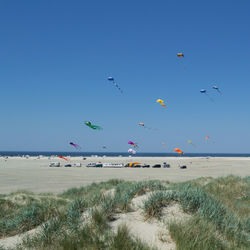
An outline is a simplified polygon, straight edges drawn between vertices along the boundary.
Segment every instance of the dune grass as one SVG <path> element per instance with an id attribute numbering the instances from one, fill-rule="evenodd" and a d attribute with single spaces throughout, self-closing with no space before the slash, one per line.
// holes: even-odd
<path id="1" fill-rule="evenodd" d="M 171 237 L 176 241 L 177 249 L 182 250 L 191 250 L 196 249 L 209 250 L 213 250 L 218 249 L 222 250 L 231 249 L 225 242 L 222 238 L 215 234 L 217 228 L 211 223 L 203 220 L 201 217 L 197 216 L 187 221 L 178 223 L 174 222 L 170 223 L 169 228 L 170 233 Z"/>
<path id="2" fill-rule="evenodd" d="M 93 207 L 89 207 L 89 204 L 93 205 L 93 203 L 83 198 L 78 197 L 72 201 L 66 212 L 60 215 L 60 217 L 54 218 L 44 224 L 41 231 L 34 237 L 27 237 L 23 243 L 22 247 L 34 249 L 93 249 L 140 249 L 145 250 L 150 248 L 139 240 L 130 235 L 128 229 L 124 226 L 118 229 L 116 233 L 111 230 L 109 223 L 113 218 L 113 213 L 115 212 L 117 204 L 115 198 L 108 195 L 102 195 L 95 193 L 101 197 L 97 205 Z M 95 184 L 93 189 L 97 192 Z M 102 192 L 104 186 L 98 191 Z M 86 219 L 84 215 L 89 214 Z"/>
<path id="3" fill-rule="evenodd" d="M 23 205 L 19 205 L 14 203 L 7 200 L 3 201 L 4 200 L 0 201 L 3 205 L 1 206 L 0 225 L 0 237 L 12 236 L 13 235 L 27 231 L 42 224 L 44 222 L 53 217 L 58 215 L 60 209 L 63 209 L 63 206 L 65 206 L 65 202 L 63 202 L 56 200 L 45 199 L 38 201 L 29 201 Z"/>
<path id="4" fill-rule="evenodd" d="M 225 249 L 225 241 L 227 246 L 232 249 L 247 249 L 249 246 L 249 217 L 249 199 L 245 196 L 250 187 L 248 180 L 237 177 L 230 176 L 225 178 L 219 178 L 212 181 L 205 185 L 199 185 L 197 181 L 192 186 L 192 182 L 174 185 L 169 188 L 176 189 L 167 193 L 163 191 L 154 193 L 144 204 L 144 211 L 147 218 L 152 217 L 161 217 L 162 208 L 167 206 L 173 202 L 178 202 L 186 213 L 193 214 L 194 219 L 184 225 L 178 225 L 178 223 L 173 222 L 170 226 L 170 231 L 173 238 L 179 243 L 180 249 L 221 249 Z M 201 242 L 209 242 L 204 244 L 204 248 L 190 244 L 190 248 L 185 248 L 185 242 L 181 236 L 185 231 L 188 239 L 194 235 L 203 239 Z M 238 205 L 240 204 L 230 200 L 235 199 L 240 196 L 243 197 L 242 207 Z M 225 196 L 223 196 L 223 190 L 219 190 L 226 186 Z M 216 232 L 222 236 L 217 238 L 214 232 Z M 210 246 L 212 247 L 205 248 L 205 245 Z M 240 216 L 243 211 L 244 217 Z M 246 202 L 248 205 L 248 209 L 246 209 Z M 238 187 L 233 187 L 239 183 Z M 221 237 L 226 239 L 221 241 Z M 233 181 L 234 185 L 231 185 Z"/>
<path id="5" fill-rule="evenodd" d="M 159 181 L 148 181 L 146 182 L 125 182 L 118 185 L 117 186 L 115 190 L 115 195 L 114 199 L 116 204 L 116 206 L 119 212 L 126 212 L 130 211 L 130 203 L 133 198 L 137 196 L 145 194 L 146 192 L 150 192 L 158 190 L 166 190 L 166 183 L 162 183 Z"/>
<path id="6" fill-rule="evenodd" d="M 242 178 L 234 176 L 227 177 L 214 179 L 210 178 L 201 178 L 191 181 L 177 184 L 157 181 L 127 182 L 120 180 L 111 180 L 107 182 L 94 183 L 86 187 L 72 188 L 58 195 L 48 194 L 42 194 L 36 195 L 32 193 L 20 191 L 7 195 L 0 195 L 0 238 L 15 235 L 39 227 L 36 234 L 25 236 L 22 244 L 14 249 L 46 249 L 50 250 L 73 249 L 142 249 L 152 249 L 129 233 L 127 226 L 121 226 L 115 233 L 110 226 L 110 222 L 115 219 L 117 213 L 123 213 L 131 211 L 131 202 L 133 198 L 151 192 L 143 207 L 146 219 L 153 217 L 163 219 L 162 209 L 174 203 L 179 203 L 185 213 L 190 214 L 189 219 L 181 221 L 172 221 L 167 225 L 172 239 L 174 240 L 178 249 L 249 249 L 249 234 L 250 224 L 249 217 L 250 211 L 249 202 L 250 178 Z"/>

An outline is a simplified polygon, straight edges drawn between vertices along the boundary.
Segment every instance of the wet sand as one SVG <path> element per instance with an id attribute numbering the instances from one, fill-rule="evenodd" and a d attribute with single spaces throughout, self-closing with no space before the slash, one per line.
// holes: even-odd
<path id="1" fill-rule="evenodd" d="M 49 162 L 60 162 L 62 166 L 68 163 L 62 159 L 43 157 L 37 160 L 37 157 L 30 157 L 29 159 L 18 157 L 10 157 L 6 160 L 0 156 L 0 193 L 7 193 L 14 192 L 18 190 L 26 190 L 38 193 L 44 192 L 59 193 L 70 188 L 88 185 L 94 182 L 106 181 L 112 179 L 136 180 L 137 181 L 154 179 L 165 180 L 173 182 L 181 182 L 201 177 L 213 177 L 226 176 L 232 174 L 244 177 L 250 174 L 250 157 L 185 157 L 181 158 L 175 157 L 89 157 L 84 161 L 81 157 L 71 157 L 70 164 L 77 163 L 82 163 L 82 168 L 74 167 L 68 168 L 64 167 L 49 167 Z M 100 162 L 105 163 L 121 163 L 138 162 L 152 165 L 165 162 L 171 164 L 171 168 L 121 168 L 117 169 L 111 168 L 87 168 L 86 165 L 91 162 Z M 188 169 L 180 169 L 178 165 L 186 165 Z"/>

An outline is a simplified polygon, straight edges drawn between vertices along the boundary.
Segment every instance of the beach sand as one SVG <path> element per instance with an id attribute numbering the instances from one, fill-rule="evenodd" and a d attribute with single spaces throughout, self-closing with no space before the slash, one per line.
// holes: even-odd
<path id="1" fill-rule="evenodd" d="M 71 157 L 70 163 L 83 163 L 81 168 L 73 167 L 69 168 L 61 167 L 49 167 L 49 163 L 54 161 L 59 162 L 64 166 L 67 162 L 58 158 L 41 157 L 39 160 L 37 157 L 30 157 L 29 159 L 18 157 L 10 157 L 6 160 L 0 156 L 0 194 L 14 192 L 18 190 L 26 190 L 38 193 L 44 192 L 59 193 L 73 187 L 85 186 L 94 182 L 106 181 L 110 179 L 119 179 L 140 181 L 153 179 L 164 180 L 174 182 L 181 182 L 201 177 L 215 177 L 231 175 L 231 174 L 243 177 L 249 175 L 250 171 L 250 157 L 185 157 L 181 158 L 177 157 L 89 157 L 85 160 L 80 157 Z M 121 168 L 117 169 L 111 168 L 87 168 L 86 165 L 91 162 L 100 162 L 105 163 L 121 163 L 138 162 L 152 165 L 165 162 L 171 164 L 171 168 L 162 168 L 158 169 L 150 168 Z M 188 169 L 180 169 L 178 165 L 186 165 Z"/>

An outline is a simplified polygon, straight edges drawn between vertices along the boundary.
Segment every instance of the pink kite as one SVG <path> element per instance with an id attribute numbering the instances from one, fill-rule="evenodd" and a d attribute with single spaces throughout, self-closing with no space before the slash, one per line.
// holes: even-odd
<path id="1" fill-rule="evenodd" d="M 73 142 L 68 143 L 73 146 L 77 149 L 81 149 L 81 148 L 78 144 L 74 144 Z"/>
<path id="2" fill-rule="evenodd" d="M 134 147 L 138 147 L 137 143 L 131 142 L 133 141 L 128 141 L 128 145 L 129 144 Z"/>

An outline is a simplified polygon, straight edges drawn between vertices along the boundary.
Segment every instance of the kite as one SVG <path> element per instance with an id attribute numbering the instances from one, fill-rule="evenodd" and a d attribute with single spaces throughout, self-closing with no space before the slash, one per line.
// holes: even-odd
<path id="1" fill-rule="evenodd" d="M 184 54 L 182 53 L 177 53 L 177 57 L 179 58 L 183 57 L 184 59 Z"/>
<path id="2" fill-rule="evenodd" d="M 210 100 L 211 101 L 213 102 L 213 99 L 207 94 L 207 90 L 203 89 L 201 89 L 200 92 L 201 93 L 206 95 Z"/>
<path id="3" fill-rule="evenodd" d="M 158 130 L 155 128 L 153 128 L 145 126 L 145 124 L 141 122 L 139 122 L 138 125 L 147 129 L 152 130 Z"/>
<path id="4" fill-rule="evenodd" d="M 129 148 L 128 153 L 134 154 L 132 155 L 136 154 L 136 151 L 132 149 L 130 149 Z"/>
<path id="5" fill-rule="evenodd" d="M 166 105 L 165 105 L 163 100 L 161 99 L 157 99 L 156 102 L 161 104 L 162 107 L 166 107 Z"/>
<path id="6" fill-rule="evenodd" d="M 180 155 L 185 153 L 180 149 L 178 148 L 175 148 L 174 151 L 175 152 L 179 153 L 177 154 Z"/>
<path id="7" fill-rule="evenodd" d="M 58 157 L 67 161 L 69 161 L 69 159 L 60 155 L 58 155 Z"/>
<path id="8" fill-rule="evenodd" d="M 73 142 L 68 143 L 73 146 L 77 149 L 81 149 L 81 148 L 78 144 L 74 144 Z"/>
<path id="9" fill-rule="evenodd" d="M 182 53 L 177 53 L 177 57 L 179 58 L 183 57 L 181 58 L 184 58 L 184 54 Z M 186 68 L 186 65 L 184 65 L 184 68 Z"/>
<path id="10" fill-rule="evenodd" d="M 115 87 L 118 88 L 121 93 L 123 93 L 122 89 L 120 88 L 118 84 L 117 84 L 112 76 L 109 76 L 108 79 L 111 83 L 112 82 Z"/>
<path id="11" fill-rule="evenodd" d="M 189 143 L 193 146 L 196 147 L 195 144 L 194 145 L 190 139 L 188 142 Z"/>
<path id="12" fill-rule="evenodd" d="M 214 141 L 210 139 L 210 136 L 206 136 L 206 142 L 208 142 L 208 140 L 212 142 L 214 145 L 215 142 Z"/>
<path id="13" fill-rule="evenodd" d="M 128 145 L 129 144 L 135 148 L 138 147 L 137 143 L 131 142 L 133 141 L 128 141 Z"/>
<path id="14" fill-rule="evenodd" d="M 222 93 L 219 88 L 218 86 L 214 85 L 211 87 L 216 90 L 217 90 L 218 93 L 222 94 Z"/>
<path id="15" fill-rule="evenodd" d="M 104 149 L 108 148 L 106 146 L 102 146 L 103 150 Z"/>
<path id="16" fill-rule="evenodd" d="M 95 130 L 101 130 L 103 129 L 99 126 L 93 124 L 92 125 L 90 121 L 83 122 L 86 123 L 84 124 L 91 128 Z"/>

